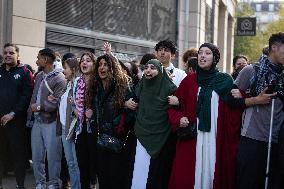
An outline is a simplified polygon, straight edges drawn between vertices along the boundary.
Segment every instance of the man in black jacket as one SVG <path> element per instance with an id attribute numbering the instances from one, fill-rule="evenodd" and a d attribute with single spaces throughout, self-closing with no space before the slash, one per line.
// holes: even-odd
<path id="1" fill-rule="evenodd" d="M 25 136 L 26 114 L 29 105 L 32 92 L 33 84 L 32 75 L 30 71 L 23 65 L 19 63 L 19 48 L 13 44 L 8 43 L 4 45 L 3 60 L 3 64 L 0 68 L 0 117 L 1 121 L 0 126 L 0 182 L 2 181 L 3 167 L 3 157 L 6 155 L 3 151 L 7 145 L 11 153 L 12 160 L 16 177 L 17 187 L 19 189 L 23 189 L 24 185 L 26 162 L 26 146 L 25 142 L 26 140 Z"/>

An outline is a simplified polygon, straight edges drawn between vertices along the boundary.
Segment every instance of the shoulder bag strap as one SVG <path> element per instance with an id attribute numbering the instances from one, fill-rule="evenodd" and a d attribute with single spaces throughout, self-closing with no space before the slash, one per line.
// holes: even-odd
<path id="1" fill-rule="evenodd" d="M 44 82 L 47 88 L 51 94 L 54 94 L 53 90 L 52 90 L 48 84 L 47 80 L 45 79 L 47 78 L 44 78 Z"/>

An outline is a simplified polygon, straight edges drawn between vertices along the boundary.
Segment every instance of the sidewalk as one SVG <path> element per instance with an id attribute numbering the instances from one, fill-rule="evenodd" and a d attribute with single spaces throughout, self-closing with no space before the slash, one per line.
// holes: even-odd
<path id="1" fill-rule="evenodd" d="M 3 186 L 4 189 L 15 189 L 16 187 L 16 183 L 15 176 L 13 175 L 9 175 L 4 177 L 2 182 Z M 35 187 L 35 180 L 34 178 L 32 169 L 28 169 L 30 170 L 27 170 L 26 174 L 25 183 L 25 188 L 28 189 L 34 189 Z"/>
<path id="2" fill-rule="evenodd" d="M 9 175 L 4 177 L 2 181 L 3 183 L 2 182 L 3 189 L 15 189 L 16 187 L 16 183 L 14 174 L 9 174 Z M 35 180 L 33 175 L 33 171 L 34 170 L 30 169 L 29 170 L 28 169 L 26 173 L 25 184 L 25 188 L 28 189 L 35 189 Z M 92 189 L 99 189 L 98 183 L 94 188 L 94 185 Z"/>

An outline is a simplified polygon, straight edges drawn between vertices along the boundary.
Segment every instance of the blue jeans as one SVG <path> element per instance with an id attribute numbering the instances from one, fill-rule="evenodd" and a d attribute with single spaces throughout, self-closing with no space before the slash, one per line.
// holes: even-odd
<path id="1" fill-rule="evenodd" d="M 48 124 L 42 123 L 35 121 L 32 129 L 31 136 L 32 151 L 33 169 L 36 182 L 37 186 L 44 185 L 46 181 L 45 164 L 46 153 L 47 155 L 48 167 L 49 181 L 48 185 L 55 188 L 59 188 L 60 174 L 61 166 L 61 162 L 62 148 L 60 138 L 59 136 L 56 136 L 56 121 Z"/>
<path id="2" fill-rule="evenodd" d="M 62 129 L 62 140 L 65 156 L 67 162 L 70 179 L 71 188 L 74 189 L 81 189 L 80 180 L 80 173 L 77 161 L 76 153 L 75 148 L 75 143 L 71 140 L 66 140 L 65 131 L 66 130 Z"/>

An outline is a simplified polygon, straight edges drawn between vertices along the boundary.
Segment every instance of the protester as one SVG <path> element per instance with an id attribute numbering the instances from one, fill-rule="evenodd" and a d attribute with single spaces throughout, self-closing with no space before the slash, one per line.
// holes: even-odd
<path id="1" fill-rule="evenodd" d="M 62 153 L 61 168 L 60 178 L 62 182 L 61 187 L 61 189 L 69 189 L 70 185 L 69 186 L 69 181 L 70 179 L 68 171 L 68 167 L 65 156 L 64 149 L 62 149 Z M 62 57 L 61 62 L 64 64 L 65 61 L 70 58 L 74 58 L 77 59 L 75 55 L 75 54 L 68 52 L 69 53 L 65 53 Z M 62 146 L 63 148 L 63 145 Z"/>
<path id="2" fill-rule="evenodd" d="M 127 67 L 127 68 L 129 71 L 129 75 L 132 79 L 132 84 L 133 82 L 134 87 L 138 84 L 139 80 L 140 80 L 138 76 L 138 66 L 133 62 L 127 62 L 123 64 Z"/>
<path id="3" fill-rule="evenodd" d="M 191 58 L 195 57 L 197 58 L 198 53 L 198 49 L 194 48 L 189 48 L 189 49 L 185 51 L 182 57 L 182 58 L 184 65 L 184 70 L 188 75 L 188 71 L 191 71 L 188 66 L 189 66 L 188 62 Z"/>
<path id="4" fill-rule="evenodd" d="M 198 62 L 198 61 L 197 57 L 192 57 L 188 59 L 187 63 L 185 63 L 186 67 L 185 65 L 186 70 L 185 70 L 187 74 L 195 73 L 197 68 Z"/>
<path id="5" fill-rule="evenodd" d="M 31 141 L 31 129 L 33 128 L 29 127 L 25 127 L 26 133 L 26 144 L 27 148 L 26 146 L 27 152 L 27 163 L 26 161 L 27 166 L 26 167 L 27 169 L 31 168 L 30 165 L 31 167 L 30 163 L 32 162 L 32 156 Z M 28 64 L 24 64 L 29 71 L 30 71 L 33 76 L 34 72 L 34 71 L 32 67 Z M 31 79 L 33 79 L 32 82 L 34 85 L 34 77 Z"/>
<path id="6" fill-rule="evenodd" d="M 125 108 L 125 101 L 131 97 L 131 79 L 123 72 L 121 67 L 115 58 L 107 54 L 98 57 L 95 67 L 95 78 L 93 86 L 93 98 L 92 98 L 95 123 L 98 132 L 97 145 L 97 157 L 98 179 L 100 189 L 114 189 L 118 187 L 122 189 L 126 189 L 129 188 L 131 177 L 131 162 L 133 151 L 131 153 L 133 129 L 130 128 L 134 123 L 135 114 L 130 110 Z"/>
<path id="7" fill-rule="evenodd" d="M 277 90 L 281 92 L 276 94 L 273 119 L 272 142 L 272 146 L 270 163 L 269 182 L 269 188 L 277 187 L 272 185 L 277 183 L 276 178 L 279 173 L 278 172 L 279 165 L 277 154 L 279 146 L 278 143 L 278 137 L 280 128 L 284 123 L 283 100 L 283 89 L 278 88 L 283 80 L 284 48 L 284 33 L 282 32 L 271 34 L 269 41 L 269 53 L 267 57 L 264 53 L 257 64 L 246 66 L 240 73 L 235 82 L 238 88 L 243 92 L 249 91 L 248 98 L 246 100 L 247 107 L 243 114 L 241 137 L 238 154 L 238 166 L 237 188 L 255 189 L 264 188 L 267 159 L 267 146 L 269 138 L 269 134 L 271 114 L 271 98 L 275 95 Z M 271 84 L 276 85 L 275 91 L 267 91 L 267 87 Z M 273 94 L 264 94 L 267 92 L 272 93 Z"/>
<path id="8" fill-rule="evenodd" d="M 248 65 L 248 58 L 244 55 L 238 55 L 234 57 L 233 60 L 233 70 L 234 68 L 232 75 L 233 79 L 235 80 L 237 77 L 239 73 L 244 67 Z"/>
<path id="9" fill-rule="evenodd" d="M 75 105 L 76 105 L 78 121 L 76 125 L 75 132 L 75 143 L 78 165 L 79 165 L 80 175 L 81 189 L 89 189 L 92 181 L 92 177 L 96 175 L 97 171 L 96 164 L 97 159 L 96 148 L 96 136 L 93 119 L 92 118 L 93 113 L 91 109 L 92 105 L 91 101 L 89 100 L 91 95 L 89 91 L 93 81 L 94 75 L 94 69 L 96 58 L 95 60 L 95 55 L 90 52 L 86 52 L 82 54 L 79 62 L 81 75 L 77 83 L 75 98 Z"/>
<path id="10" fill-rule="evenodd" d="M 236 156 L 239 138 L 240 120 L 240 110 L 235 110 L 231 108 L 234 106 L 242 106 L 244 102 L 235 100 L 230 94 L 233 84 L 232 78 L 227 74 L 219 72 L 217 67 L 220 57 L 219 49 L 214 45 L 210 43 L 204 43 L 199 47 L 198 54 L 198 65 L 196 73 L 189 74 L 181 83 L 175 94 L 179 102 L 179 106 L 174 108 L 169 109 L 169 119 L 175 131 L 183 131 L 187 128 L 196 128 L 197 132 L 195 137 L 194 130 L 188 133 L 192 138 L 179 138 L 176 147 L 176 152 L 169 187 L 171 189 L 193 189 L 210 189 L 214 188 L 219 189 L 223 188 L 230 189 L 234 188 L 235 184 Z"/>
<path id="11" fill-rule="evenodd" d="M 176 49 L 176 48 L 172 41 L 168 40 L 165 40 L 158 42 L 155 47 L 156 54 L 157 58 L 165 68 L 168 73 L 174 84 L 178 87 L 181 81 L 186 77 L 186 73 L 184 71 L 174 67 L 174 66 L 171 62 L 171 60 L 175 57 Z"/>
<path id="12" fill-rule="evenodd" d="M 76 55 L 72 53 L 69 52 L 67 53 L 62 56 L 62 60 L 61 60 L 64 65 L 64 63 L 65 61 L 70 58 L 76 58 L 77 59 Z"/>
<path id="13" fill-rule="evenodd" d="M 56 135 L 56 124 L 58 101 L 64 91 L 66 86 L 64 76 L 60 69 L 54 69 L 53 63 L 55 59 L 54 51 L 48 48 L 46 48 L 39 51 L 36 62 L 39 68 L 44 70 L 38 74 L 35 80 L 35 86 L 30 104 L 30 109 L 28 117 L 28 124 L 30 124 L 32 120 L 32 113 L 34 117 L 34 121 L 31 134 L 32 152 L 33 167 L 36 184 L 36 189 L 44 189 L 46 184 L 45 170 L 44 166 L 45 158 L 47 154 L 48 168 L 48 189 L 55 189 L 59 188 L 59 179 L 61 163 L 61 155 L 62 149 L 60 137 Z M 52 101 L 48 98 L 51 94 L 54 98 Z"/>
<path id="14" fill-rule="evenodd" d="M 156 59 L 157 57 L 155 54 L 151 53 L 147 53 L 143 55 L 140 61 L 138 68 L 139 68 L 138 75 L 139 79 L 141 79 L 143 75 L 144 67 L 147 62 L 152 59 Z"/>
<path id="15" fill-rule="evenodd" d="M 171 170 L 175 147 L 175 138 L 173 135 L 167 114 L 168 104 L 167 97 L 175 91 L 176 87 L 167 74 L 165 70 L 157 59 L 152 59 L 145 64 L 144 75 L 137 90 L 138 92 L 139 103 L 137 113 L 137 117 L 135 125 L 135 133 L 137 137 L 137 143 L 135 160 L 132 183 L 132 189 L 143 188 L 161 188 L 159 189 L 167 188 Z"/>
<path id="16" fill-rule="evenodd" d="M 145 66 L 148 61 L 152 59 L 157 59 L 157 56 L 155 54 L 151 53 L 147 53 L 143 55 L 140 61 L 140 65 L 141 65 Z"/>
<path id="17" fill-rule="evenodd" d="M 12 161 L 14 168 L 16 178 L 17 188 L 20 189 L 24 189 L 25 174 L 27 158 L 26 139 L 25 132 L 26 118 L 26 114 L 29 104 L 32 93 L 33 81 L 31 72 L 22 64 L 20 64 L 18 60 L 19 56 L 19 48 L 14 44 L 8 43 L 4 45 L 3 59 L 3 63 L 0 68 L 0 115 L 1 122 L 0 131 L 0 188 L 2 188 L 2 181 L 4 164 L 3 160 L 7 154 L 3 151 L 6 146 L 10 147 L 9 151 L 11 152 Z"/>
<path id="18" fill-rule="evenodd" d="M 81 189 L 80 180 L 80 175 L 75 148 L 74 137 L 74 131 L 75 125 L 77 121 L 76 112 L 76 107 L 74 101 L 76 97 L 76 88 L 78 80 L 79 68 L 79 64 L 76 58 L 69 58 L 63 62 L 64 73 L 65 77 L 68 81 L 66 90 L 60 99 L 59 112 L 57 119 L 57 133 L 61 135 L 61 138 L 63 145 L 64 152 L 68 167 L 70 179 L 70 184 L 72 189 Z M 66 186 L 61 186 L 64 187 Z"/>

